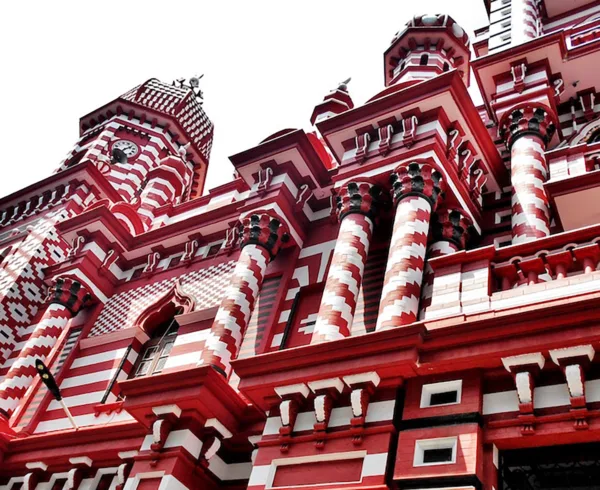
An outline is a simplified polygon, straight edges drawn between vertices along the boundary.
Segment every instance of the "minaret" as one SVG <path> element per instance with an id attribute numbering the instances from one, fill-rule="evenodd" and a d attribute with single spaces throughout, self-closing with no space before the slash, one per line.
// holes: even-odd
<path id="1" fill-rule="evenodd" d="M 385 85 L 389 86 L 397 84 L 410 85 L 420 81 L 427 80 L 453 69 L 457 69 L 468 86 L 470 50 L 468 34 L 449 16 L 445 15 L 424 15 L 415 17 L 407 23 L 406 28 L 396 34 L 389 47 L 384 54 L 385 72 Z"/>

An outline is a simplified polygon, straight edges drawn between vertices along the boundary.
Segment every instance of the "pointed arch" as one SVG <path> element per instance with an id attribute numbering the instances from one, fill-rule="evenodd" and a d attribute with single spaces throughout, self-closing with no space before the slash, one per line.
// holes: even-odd
<path id="1" fill-rule="evenodd" d="M 179 314 L 188 313 L 194 310 L 196 303 L 195 297 L 183 291 L 180 281 L 176 280 L 171 288 L 167 291 L 153 303 L 146 308 L 140 315 L 134 325 L 143 330 L 147 335 L 151 336 L 153 329 L 169 318 Z"/>

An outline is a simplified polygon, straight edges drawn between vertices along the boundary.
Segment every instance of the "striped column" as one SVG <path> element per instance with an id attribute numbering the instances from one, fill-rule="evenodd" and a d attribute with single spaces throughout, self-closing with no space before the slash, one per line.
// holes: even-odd
<path id="1" fill-rule="evenodd" d="M 542 33 L 541 15 L 539 6 L 540 0 L 512 0 L 511 11 L 511 45 L 515 46 L 539 37 Z"/>
<path id="2" fill-rule="evenodd" d="M 431 213 L 435 208 L 443 187 L 442 176 L 435 168 L 427 163 L 413 162 L 400 165 L 392 175 L 392 193 L 396 207 L 394 223 L 376 328 L 377 331 L 414 323 L 417 319 L 430 222 Z"/>
<path id="3" fill-rule="evenodd" d="M 555 129 L 554 123 L 546 108 L 538 105 L 528 104 L 520 108 L 510 111 L 504 115 L 500 123 L 500 134 L 504 139 L 511 153 L 512 207 L 512 244 L 527 242 L 550 235 L 550 219 L 549 202 L 543 185 L 548 176 L 548 168 L 544 152 L 547 144 Z"/>
<path id="4" fill-rule="evenodd" d="M 427 261 L 425 265 L 420 308 L 419 317 L 423 319 L 427 308 L 431 303 L 433 288 L 434 273 L 428 261 L 433 258 L 454 253 L 461 250 L 464 250 L 469 239 L 469 231 L 472 226 L 471 220 L 462 211 L 455 209 L 450 209 L 444 207 L 436 211 L 432 217 L 431 230 L 432 239 L 427 251 Z"/>
<path id="5" fill-rule="evenodd" d="M 336 214 L 341 223 L 313 334 L 311 343 L 334 340 L 350 336 L 351 328 L 373 231 L 374 222 L 379 206 L 381 190 L 378 186 L 362 181 L 351 181 L 342 185 L 337 194 Z"/>
<path id="6" fill-rule="evenodd" d="M 288 240 L 286 225 L 268 211 L 260 211 L 246 217 L 243 221 L 241 245 L 242 249 L 228 286 L 206 341 L 199 365 L 209 364 L 227 377 L 231 374 L 231 361 L 236 358 L 256 301 L 260 291 L 268 264 L 277 254 L 282 244 Z"/>
<path id="7" fill-rule="evenodd" d="M 140 206 L 138 212 L 144 224 L 146 231 L 150 228 L 154 219 L 154 211 L 158 208 L 167 204 L 174 204 L 176 199 L 182 196 L 185 186 L 185 178 L 187 170 L 184 162 L 178 157 L 170 156 L 161 160 L 158 167 L 152 170 L 148 175 L 147 183 L 140 197 Z"/>
<path id="8" fill-rule="evenodd" d="M 34 364 L 36 359 L 44 360 L 52 350 L 67 322 L 92 300 L 91 295 L 80 282 L 68 278 L 59 278 L 51 291 L 50 303 L 16 360 L 9 370 L 0 387 L 0 412 L 10 417 L 34 379 L 36 372 Z"/>

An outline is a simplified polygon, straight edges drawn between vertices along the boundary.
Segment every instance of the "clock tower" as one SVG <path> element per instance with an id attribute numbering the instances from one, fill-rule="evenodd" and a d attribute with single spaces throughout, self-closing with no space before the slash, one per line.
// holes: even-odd
<path id="1" fill-rule="evenodd" d="M 124 201 L 131 202 L 140 196 L 147 182 L 149 173 L 166 157 L 177 156 L 182 159 L 186 167 L 182 195 L 176 197 L 182 201 L 202 194 L 211 148 L 214 127 L 202 108 L 202 95 L 198 88 L 199 77 L 194 77 L 187 81 L 180 79 L 169 85 L 152 78 L 80 119 L 80 138 L 59 167 L 59 172 L 85 161 L 93 162 L 117 191 Z"/>

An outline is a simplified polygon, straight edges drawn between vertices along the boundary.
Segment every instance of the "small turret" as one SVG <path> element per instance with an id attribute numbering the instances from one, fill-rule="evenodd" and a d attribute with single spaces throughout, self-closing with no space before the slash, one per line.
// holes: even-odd
<path id="1" fill-rule="evenodd" d="M 457 69 L 468 86 L 470 51 L 468 34 L 448 15 L 429 15 L 417 16 L 407 23 L 406 28 L 396 34 L 390 46 L 384 54 L 385 86 L 404 84 L 408 85 L 432 78 L 452 69 Z"/>
<path id="2" fill-rule="evenodd" d="M 349 77 L 348 79 L 340 83 L 337 88 L 324 97 L 324 101 L 317 105 L 316 105 L 311 116 L 311 124 L 315 125 L 318 122 L 351 109 L 355 107 L 348 91 L 348 86 L 347 86 L 351 79 Z"/>

